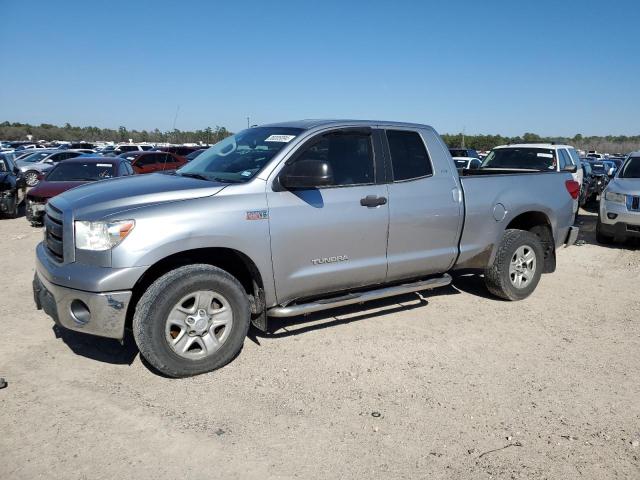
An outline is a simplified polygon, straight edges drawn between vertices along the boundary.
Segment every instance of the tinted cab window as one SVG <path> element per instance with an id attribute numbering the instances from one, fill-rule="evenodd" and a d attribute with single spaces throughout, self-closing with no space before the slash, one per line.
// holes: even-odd
<path id="1" fill-rule="evenodd" d="M 370 184 L 374 182 L 374 175 L 373 152 L 370 135 L 355 133 L 342 133 L 329 134 L 303 151 L 296 161 L 305 160 L 323 160 L 331 165 L 334 179 L 334 186 Z"/>
<path id="2" fill-rule="evenodd" d="M 393 176 L 393 181 L 399 181 L 406 180 L 428 176 L 433 174 L 431 163 L 424 144 L 419 134 L 415 132 L 392 130 L 388 130 L 386 134 L 388 142 L 391 159 Z"/>

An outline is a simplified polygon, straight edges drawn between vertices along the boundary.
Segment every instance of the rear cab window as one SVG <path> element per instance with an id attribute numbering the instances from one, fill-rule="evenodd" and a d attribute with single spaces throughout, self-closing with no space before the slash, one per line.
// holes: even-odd
<path id="1" fill-rule="evenodd" d="M 427 177 L 433 175 L 433 170 L 430 159 L 423 141 L 419 133 L 413 131 L 395 130 L 386 130 L 386 134 L 392 166 L 393 181 L 403 181 Z"/>

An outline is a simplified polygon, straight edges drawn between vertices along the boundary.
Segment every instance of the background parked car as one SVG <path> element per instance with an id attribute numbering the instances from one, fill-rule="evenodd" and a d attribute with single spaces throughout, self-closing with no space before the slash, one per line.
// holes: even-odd
<path id="1" fill-rule="evenodd" d="M 135 172 L 141 174 L 151 173 L 161 171 L 174 170 L 186 164 L 187 160 L 174 154 L 160 151 L 153 151 L 143 152 L 140 151 L 136 152 L 130 152 L 125 154 L 121 154 L 119 158 L 124 158 L 130 162 Z"/>
<path id="2" fill-rule="evenodd" d="M 12 218 L 17 217 L 19 206 L 24 200 L 26 193 L 26 183 L 22 174 L 8 155 L 0 154 L 0 213 L 5 216 Z"/>
<path id="3" fill-rule="evenodd" d="M 640 152 L 635 152 L 628 157 L 618 174 L 607 185 L 600 200 L 598 222 L 596 226 L 596 238 L 599 243 L 609 244 L 615 241 L 622 242 L 629 238 L 640 238 Z"/>
<path id="4" fill-rule="evenodd" d="M 67 190 L 86 183 L 117 177 L 133 175 L 134 171 L 128 161 L 119 157 L 107 158 L 99 156 L 90 157 L 83 156 L 59 162 L 38 185 L 30 190 L 27 195 L 26 218 L 34 226 L 41 224 L 45 206 L 49 199 Z"/>
<path id="5" fill-rule="evenodd" d="M 194 151 L 185 156 L 185 158 L 187 161 L 187 162 L 191 161 L 206 150 L 207 149 L 203 148 Z"/>
<path id="6" fill-rule="evenodd" d="M 458 170 L 469 169 L 478 169 L 481 164 L 481 160 L 477 158 L 461 157 L 453 157 L 454 162 Z"/>
<path id="7" fill-rule="evenodd" d="M 592 168 L 590 162 L 585 160 L 581 162 L 581 167 L 583 171 L 583 179 L 582 186 L 580 194 L 580 206 L 583 206 L 595 199 L 598 194 L 596 179 L 593 174 Z"/>
<path id="8" fill-rule="evenodd" d="M 165 147 L 159 147 L 154 150 L 160 151 L 174 154 L 183 158 L 195 151 L 200 149 L 199 147 L 181 146 L 169 146 Z"/>
<path id="9" fill-rule="evenodd" d="M 25 181 L 30 188 L 37 185 L 43 175 L 53 168 L 54 165 L 61 161 L 76 157 L 84 153 L 73 150 L 56 150 L 44 150 L 36 152 L 31 155 L 20 159 L 16 161 L 16 165 L 24 174 Z"/>
<path id="10" fill-rule="evenodd" d="M 480 158 L 478 153 L 475 149 L 463 148 L 449 148 L 449 151 L 452 157 L 460 157 L 475 158 L 479 159 Z"/>

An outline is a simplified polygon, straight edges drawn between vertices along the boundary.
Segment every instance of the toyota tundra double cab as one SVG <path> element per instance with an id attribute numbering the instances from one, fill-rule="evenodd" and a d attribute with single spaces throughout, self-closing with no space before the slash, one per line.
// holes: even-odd
<path id="1" fill-rule="evenodd" d="M 36 272 L 33 284 L 35 301 L 60 327 L 121 340 L 130 327 L 142 356 L 161 373 L 173 377 L 195 375 L 222 367 L 239 353 L 251 323 L 266 332 L 268 317 L 290 317 L 370 300 L 449 285 L 452 270 L 481 271 L 490 293 L 507 300 L 522 300 L 534 291 L 543 273 L 554 272 L 557 248 L 574 243 L 578 232 L 572 225 L 574 203 L 580 187 L 572 178 L 575 165 L 562 171 L 543 169 L 480 168 L 459 174 L 447 148 L 433 127 L 399 122 L 307 120 L 253 127 L 224 139 L 175 172 L 106 180 L 72 189 L 52 199 L 46 206 L 44 241 L 37 246 Z"/>

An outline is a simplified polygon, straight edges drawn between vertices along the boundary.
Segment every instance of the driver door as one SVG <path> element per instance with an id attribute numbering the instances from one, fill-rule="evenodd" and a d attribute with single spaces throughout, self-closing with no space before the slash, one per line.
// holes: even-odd
<path id="1" fill-rule="evenodd" d="M 389 217 L 386 185 L 376 180 L 376 158 L 383 161 L 370 130 L 366 132 L 344 130 L 320 135 L 305 143 L 290 157 L 293 161 L 317 159 L 329 162 L 333 171 L 334 182 L 329 186 L 295 190 L 277 189 L 277 179 L 267 187 L 272 256 L 277 300 L 282 304 L 296 299 L 381 283 L 385 280 L 387 268 L 386 252 Z M 380 199 L 377 205 L 368 204 L 367 197 Z"/>

